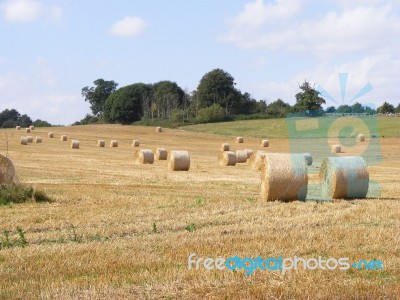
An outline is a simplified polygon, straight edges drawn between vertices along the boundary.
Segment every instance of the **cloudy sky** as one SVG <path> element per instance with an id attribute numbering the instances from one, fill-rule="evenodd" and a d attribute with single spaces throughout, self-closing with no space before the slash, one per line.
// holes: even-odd
<path id="1" fill-rule="evenodd" d="M 81 96 L 81 89 L 99 78 L 116 81 L 122 86 L 137 82 L 153 83 L 162 80 L 171 80 L 190 91 L 196 88 L 202 75 L 215 68 L 221 68 L 233 75 L 240 90 L 249 92 L 253 97 L 270 102 L 280 98 L 292 104 L 299 84 L 306 79 L 327 91 L 332 97 L 328 104 L 352 103 L 354 97 L 365 87 L 369 92 L 358 98 L 359 102 L 380 104 L 385 100 L 397 105 L 400 101 L 399 93 L 400 79 L 400 0 L 387 1 L 375 0 L 328 0 L 324 1 L 310 0 L 216 0 L 149 0 L 145 1 L 133 0 L 105 1 L 91 0 L 0 0 L 0 109 L 15 108 L 35 119 L 40 118 L 56 124 L 69 124 L 84 117 L 91 110 Z M 338 73 L 348 73 L 345 94 L 341 93 Z"/>

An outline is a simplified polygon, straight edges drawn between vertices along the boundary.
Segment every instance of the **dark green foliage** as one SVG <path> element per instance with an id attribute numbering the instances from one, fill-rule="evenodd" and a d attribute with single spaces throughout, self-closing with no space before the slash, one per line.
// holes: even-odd
<path id="1" fill-rule="evenodd" d="M 104 110 L 104 106 L 107 99 L 116 89 L 119 84 L 111 80 L 112 81 L 107 81 L 103 79 L 98 79 L 93 82 L 96 87 L 89 87 L 87 86 L 82 89 L 81 93 L 85 100 L 90 103 L 91 108 L 93 115 L 98 116 L 103 114 Z"/>
<path id="2" fill-rule="evenodd" d="M 38 119 L 34 121 L 33 124 L 36 127 L 50 127 L 53 125 L 48 122 L 43 120 Z"/>
<path id="3" fill-rule="evenodd" d="M 333 106 L 331 106 L 326 109 L 326 113 L 335 113 L 336 112 L 336 108 Z"/>
<path id="4" fill-rule="evenodd" d="M 20 184 L 2 184 L 0 187 L 0 205 L 6 205 L 10 203 L 23 203 L 28 201 L 43 202 L 51 202 L 51 199 L 47 196 L 45 192 L 35 189 L 31 187 Z"/>
<path id="5" fill-rule="evenodd" d="M 314 113 L 312 112 L 317 112 L 322 110 L 322 104 L 326 103 L 324 99 L 320 97 L 320 93 L 313 88 L 306 80 L 300 87 L 301 91 L 295 95 L 296 100 L 296 104 L 294 106 L 294 110 L 297 112 L 306 112 L 310 114 Z"/>
<path id="6" fill-rule="evenodd" d="M 395 113 L 395 109 L 393 105 L 387 102 L 384 102 L 382 106 L 378 107 L 377 112 L 378 110 L 378 113 L 386 114 L 390 114 Z"/>
<path id="7" fill-rule="evenodd" d="M 3 231 L 0 237 L 0 249 L 3 249 L 17 247 L 25 247 L 29 244 L 25 237 L 25 233 L 23 231 L 20 227 L 17 227 L 15 231 L 15 232 L 4 230 Z M 12 234 L 11 236 L 9 235 Z"/>
<path id="8" fill-rule="evenodd" d="M 277 100 L 271 103 L 266 107 L 266 114 L 274 118 L 278 118 L 285 117 L 287 113 L 291 112 L 292 106 L 291 108 L 290 104 L 286 103 L 282 100 L 281 99 L 277 99 Z"/>
<path id="9" fill-rule="evenodd" d="M 219 106 L 221 105 L 215 104 L 214 104 L 209 107 L 200 109 L 198 112 L 197 116 L 197 120 L 202 123 L 206 123 L 219 122 L 225 120 L 225 113 L 224 109 Z"/>
<path id="10" fill-rule="evenodd" d="M 99 123 L 99 118 L 95 116 L 88 114 L 83 118 L 83 119 L 72 124 L 73 126 L 76 125 L 83 125 L 94 124 Z"/>

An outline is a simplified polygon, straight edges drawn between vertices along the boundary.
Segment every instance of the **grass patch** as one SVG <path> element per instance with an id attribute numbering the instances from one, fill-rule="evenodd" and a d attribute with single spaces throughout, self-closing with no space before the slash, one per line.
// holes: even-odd
<path id="1" fill-rule="evenodd" d="M 36 189 L 32 187 L 21 184 L 2 184 L 0 187 L 0 205 L 6 205 L 12 203 L 23 203 L 28 201 L 39 202 L 50 202 L 53 200 L 44 192 Z"/>

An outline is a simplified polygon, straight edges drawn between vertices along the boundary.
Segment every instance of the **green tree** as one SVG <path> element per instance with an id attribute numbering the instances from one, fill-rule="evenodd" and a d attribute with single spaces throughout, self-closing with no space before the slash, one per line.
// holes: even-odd
<path id="1" fill-rule="evenodd" d="M 170 118 L 173 111 L 178 109 L 182 107 L 184 99 L 185 94 L 183 90 L 175 82 L 167 81 L 161 81 L 153 84 L 153 95 L 152 93 L 153 102 L 156 106 L 157 112 L 157 116 L 160 118 Z M 149 111 L 150 115 L 153 110 L 152 104 L 151 106 L 150 104 Z"/>
<path id="2" fill-rule="evenodd" d="M 321 94 L 312 87 L 310 85 L 306 80 L 300 87 L 301 91 L 295 95 L 296 101 L 296 103 L 294 107 L 295 111 L 300 112 L 306 112 L 310 114 L 314 114 L 315 112 L 323 110 L 322 109 L 322 104 L 326 104 L 325 99 L 319 96 Z"/>
<path id="3" fill-rule="evenodd" d="M 393 105 L 387 102 L 385 102 L 381 105 L 383 106 L 378 107 L 377 112 L 378 110 L 378 113 L 386 114 L 395 113 L 395 109 Z"/>
<path id="4" fill-rule="evenodd" d="M 17 121 L 19 126 L 24 127 L 28 127 L 33 124 L 33 121 L 32 120 L 28 115 L 24 114 L 19 117 Z"/>
<path id="5" fill-rule="evenodd" d="M 11 124 L 15 124 L 11 121 L 17 122 L 20 117 L 20 113 L 15 109 L 4 109 L 0 114 L 0 127 L 7 128 L 15 127 Z M 6 126 L 3 126 L 3 122 L 4 124 L 6 121 L 7 123 Z M 10 122 L 7 122 L 8 120 Z"/>
<path id="6" fill-rule="evenodd" d="M 335 113 L 336 112 L 336 108 L 333 106 L 331 106 L 326 109 L 326 113 Z"/>
<path id="7" fill-rule="evenodd" d="M 50 127 L 53 125 L 48 122 L 40 119 L 38 119 L 34 121 L 33 124 L 36 127 Z"/>
<path id="8" fill-rule="evenodd" d="M 226 115 L 225 116 L 225 111 L 220 105 L 215 103 L 208 107 L 200 109 L 198 113 L 196 118 L 199 122 L 203 123 L 218 122 L 223 121 Z"/>
<path id="9" fill-rule="evenodd" d="M 359 103 L 358 102 L 354 103 L 351 107 L 351 112 L 354 113 L 363 113 L 365 112 L 365 108 Z"/>
<path id="10" fill-rule="evenodd" d="M 106 81 L 103 79 L 98 79 L 93 82 L 95 86 L 93 87 L 87 87 L 82 88 L 81 94 L 86 99 L 84 100 L 90 103 L 90 107 L 94 116 L 101 116 L 104 111 L 104 106 L 107 99 L 116 89 L 119 84 L 111 80 L 112 81 Z"/>
<path id="11" fill-rule="evenodd" d="M 277 100 L 269 104 L 266 108 L 266 113 L 271 116 L 275 118 L 285 117 L 287 113 L 291 111 L 292 109 L 293 108 L 289 105 L 291 104 L 286 103 L 281 99 L 277 99 Z"/>
<path id="12" fill-rule="evenodd" d="M 399 103 L 395 110 L 396 113 L 400 113 L 400 103 Z"/>
<path id="13" fill-rule="evenodd" d="M 340 113 L 350 113 L 352 112 L 352 108 L 348 105 L 341 105 L 337 108 L 337 112 Z"/>

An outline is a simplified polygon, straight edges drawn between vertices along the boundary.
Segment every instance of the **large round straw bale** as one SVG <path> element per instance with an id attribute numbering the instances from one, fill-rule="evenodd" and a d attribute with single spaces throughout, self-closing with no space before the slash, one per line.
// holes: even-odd
<path id="1" fill-rule="evenodd" d="M 103 140 L 98 140 L 97 145 L 99 147 L 105 147 L 105 141 Z"/>
<path id="2" fill-rule="evenodd" d="M 155 156 L 157 160 L 167 160 L 168 156 L 168 152 L 167 149 L 163 148 L 157 148 L 155 152 L 156 153 Z"/>
<path id="3" fill-rule="evenodd" d="M 237 137 L 236 139 L 236 143 L 243 143 L 244 141 L 243 137 Z"/>
<path id="4" fill-rule="evenodd" d="M 245 163 L 247 160 L 247 151 L 245 150 L 237 150 L 236 153 L 236 163 Z"/>
<path id="5" fill-rule="evenodd" d="M 49 132 L 48 134 L 48 138 L 54 138 L 54 136 L 53 132 Z"/>
<path id="6" fill-rule="evenodd" d="M 36 136 L 35 139 L 35 143 L 42 143 L 42 137 L 38 136 Z"/>
<path id="7" fill-rule="evenodd" d="M 367 194 L 369 185 L 369 175 L 367 165 L 364 159 L 359 156 L 354 156 L 352 157 L 331 157 L 325 158 L 322 162 L 319 175 L 320 176 L 321 184 L 322 196 L 330 199 L 355 198 L 365 198 Z"/>
<path id="8" fill-rule="evenodd" d="M 264 158 L 262 167 L 261 184 L 262 198 L 267 201 L 284 200 L 282 201 L 299 200 L 305 200 L 307 193 L 308 176 L 306 162 L 303 154 L 277 153 L 266 153 Z"/>
<path id="9" fill-rule="evenodd" d="M 35 126 L 32 125 L 30 126 L 29 127 L 30 130 L 35 130 Z"/>
<path id="10" fill-rule="evenodd" d="M 140 145 L 140 141 L 138 140 L 133 140 L 132 145 L 134 147 L 139 147 Z"/>
<path id="11" fill-rule="evenodd" d="M 225 166 L 235 166 L 236 164 L 236 156 L 235 152 L 231 151 L 221 151 L 218 156 L 218 160 L 220 165 Z"/>
<path id="12" fill-rule="evenodd" d="M 156 127 L 156 132 L 162 132 L 163 130 L 163 128 L 161 127 Z"/>
<path id="13" fill-rule="evenodd" d="M 60 141 L 67 141 L 67 135 L 61 135 L 60 137 Z"/>
<path id="14" fill-rule="evenodd" d="M 136 163 L 143 164 L 153 164 L 154 160 L 154 155 L 152 151 L 153 150 L 146 149 L 142 149 L 140 150 L 136 150 L 134 153 L 134 160 Z"/>
<path id="15" fill-rule="evenodd" d="M 359 134 L 357 137 L 357 141 L 360 142 L 365 142 L 365 135 L 363 134 Z"/>
<path id="16" fill-rule="evenodd" d="M 263 160 L 265 157 L 266 152 L 264 151 L 258 151 L 254 153 L 253 153 L 249 159 L 249 162 L 253 170 L 260 171 L 262 167 L 263 163 Z"/>
<path id="17" fill-rule="evenodd" d="M 230 149 L 230 147 L 228 143 L 223 143 L 221 146 L 221 151 L 229 151 Z"/>
<path id="18" fill-rule="evenodd" d="M 12 161 L 8 158 L 0 154 L 0 184 L 6 184 L 14 182 L 15 176 L 15 169 Z"/>
<path id="19" fill-rule="evenodd" d="M 28 144 L 29 143 L 33 143 L 33 136 L 28 136 L 26 137 L 27 139 Z"/>
<path id="20" fill-rule="evenodd" d="M 171 151 L 169 157 L 169 169 L 175 171 L 188 171 L 190 167 L 190 156 L 188 152 L 189 151 Z"/>
<path id="21" fill-rule="evenodd" d="M 28 140 L 27 137 L 23 136 L 22 138 L 21 136 L 20 143 L 23 145 L 27 145 L 28 144 Z"/>
<path id="22" fill-rule="evenodd" d="M 254 151 L 250 149 L 245 149 L 245 150 L 247 154 L 247 159 L 249 159 L 250 158 L 253 153 L 254 155 Z"/>
<path id="23" fill-rule="evenodd" d="M 269 147 L 269 140 L 262 140 L 261 143 L 261 147 Z"/>
<path id="24" fill-rule="evenodd" d="M 111 140 L 110 143 L 110 147 L 118 147 L 118 141 L 116 140 Z"/>
<path id="25" fill-rule="evenodd" d="M 331 151 L 332 149 L 332 153 L 341 153 L 341 145 L 333 145 Z"/>
<path id="26" fill-rule="evenodd" d="M 16 126 L 16 130 L 20 130 L 22 128 L 20 126 Z"/>
<path id="27" fill-rule="evenodd" d="M 32 132 L 31 131 L 31 129 L 29 128 L 25 128 L 25 132 L 28 133 Z"/>
<path id="28" fill-rule="evenodd" d="M 78 140 L 72 140 L 71 143 L 71 148 L 74 149 L 79 149 L 80 143 L 80 141 Z"/>
<path id="29" fill-rule="evenodd" d="M 311 166 L 313 162 L 313 158 L 311 154 L 309 153 L 303 153 L 307 166 Z"/>

